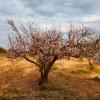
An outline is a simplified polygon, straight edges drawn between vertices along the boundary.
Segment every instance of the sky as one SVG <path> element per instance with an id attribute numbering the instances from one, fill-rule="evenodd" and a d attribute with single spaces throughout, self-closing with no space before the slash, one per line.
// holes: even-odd
<path id="1" fill-rule="evenodd" d="M 48 27 L 49 29 L 53 24 L 56 25 L 60 26 L 62 31 L 66 31 L 68 25 L 71 24 L 80 25 L 84 24 L 85 25 L 90 26 L 97 30 L 100 30 L 99 28 L 100 24 L 100 0 L 0 0 L 0 46 L 6 48 L 8 47 L 8 33 L 12 32 L 10 26 L 7 24 L 7 20 L 10 19 L 14 20 L 16 24 L 16 25 L 25 24 L 30 22 L 34 22 L 40 25 L 40 27 L 44 29 L 44 28 Z"/>

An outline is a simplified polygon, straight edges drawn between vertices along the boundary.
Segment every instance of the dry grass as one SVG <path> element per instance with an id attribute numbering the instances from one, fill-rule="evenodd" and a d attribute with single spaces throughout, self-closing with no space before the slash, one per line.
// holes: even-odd
<path id="1" fill-rule="evenodd" d="M 21 61 L 17 62 L 14 64 L 11 63 L 7 57 L 3 55 L 3 56 L 0 57 L 0 100 L 93 100 L 99 100 L 100 98 L 100 92 L 99 94 L 100 88 L 100 84 L 95 77 L 99 77 L 100 73 L 99 65 L 95 65 L 95 70 L 91 71 L 88 68 L 88 63 L 86 59 L 83 60 L 85 61 L 79 61 L 78 59 L 72 58 L 70 59 L 72 60 L 60 60 L 55 63 L 51 71 L 49 79 L 49 83 L 44 85 L 41 87 L 38 86 L 38 82 L 39 76 L 38 70 L 36 66 L 22 59 Z M 91 78 L 91 77 L 95 80 L 90 80 Z"/>

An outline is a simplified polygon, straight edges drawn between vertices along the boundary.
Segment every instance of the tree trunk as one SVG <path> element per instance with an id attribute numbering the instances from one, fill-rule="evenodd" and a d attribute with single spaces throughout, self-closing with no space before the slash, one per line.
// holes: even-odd
<path id="1" fill-rule="evenodd" d="M 89 63 L 90 66 L 90 70 L 93 70 L 94 68 L 94 67 L 92 63 Z"/>
<path id="2" fill-rule="evenodd" d="M 79 60 L 82 61 L 83 59 L 82 55 L 81 57 L 80 55 Z"/>
<path id="3" fill-rule="evenodd" d="M 93 71 L 94 67 L 90 60 L 88 59 L 89 64 L 90 68 L 91 71 L 92 69 Z"/>
<path id="4" fill-rule="evenodd" d="M 41 76 L 39 81 L 39 85 L 41 85 L 47 82 L 48 80 L 48 73 L 50 72 L 43 72 L 45 73 L 41 72 Z"/>
<path id="5" fill-rule="evenodd" d="M 67 60 L 70 60 L 70 56 L 69 57 L 68 55 Z"/>
<path id="6" fill-rule="evenodd" d="M 39 80 L 39 85 L 41 85 L 46 82 L 48 81 L 48 75 L 51 68 L 54 63 L 58 58 L 58 55 L 55 55 L 53 59 L 48 65 L 46 69 L 44 68 L 46 67 L 40 67 L 41 69 L 40 68 L 41 75 L 40 82 Z"/>

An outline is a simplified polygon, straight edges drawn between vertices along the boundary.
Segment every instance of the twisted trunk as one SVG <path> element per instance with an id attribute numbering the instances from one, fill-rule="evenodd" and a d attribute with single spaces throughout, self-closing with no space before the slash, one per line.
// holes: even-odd
<path id="1" fill-rule="evenodd" d="M 41 76 L 39 83 L 39 85 L 40 85 L 48 81 L 48 76 L 49 72 L 52 67 L 52 66 L 57 59 L 58 59 L 58 55 L 55 55 L 53 59 L 48 65 L 45 70 L 45 67 L 42 67 L 40 68 Z"/>
<path id="2" fill-rule="evenodd" d="M 42 73 L 44 72 L 41 72 L 41 76 L 39 81 L 39 85 L 41 85 L 47 82 L 48 81 L 48 77 L 49 71 L 48 73 L 46 72 Z"/>

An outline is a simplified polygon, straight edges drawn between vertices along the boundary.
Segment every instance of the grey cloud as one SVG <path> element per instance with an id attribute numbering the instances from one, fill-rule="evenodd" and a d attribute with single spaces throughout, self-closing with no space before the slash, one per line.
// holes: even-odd
<path id="1" fill-rule="evenodd" d="M 93 24 L 98 29 L 99 29 L 100 23 L 100 18 L 99 20 L 100 12 L 99 8 L 100 6 L 100 0 L 8 0 L 0 0 L 0 21 L 1 19 L 0 26 L 0 40 L 2 41 L 6 39 L 7 39 L 7 34 L 5 35 L 4 36 L 3 33 L 6 33 L 11 30 L 8 27 L 6 19 L 11 18 L 15 20 L 15 22 L 19 24 L 22 23 L 26 22 L 31 21 L 34 19 L 42 25 L 40 26 L 48 25 L 49 27 L 51 23 L 52 24 L 56 23 L 61 24 L 64 28 L 65 23 L 72 23 L 81 24 L 83 23 L 87 25 Z M 3 36 L 2 38 L 2 34 Z M 2 45 L 4 45 L 3 43 Z"/>

